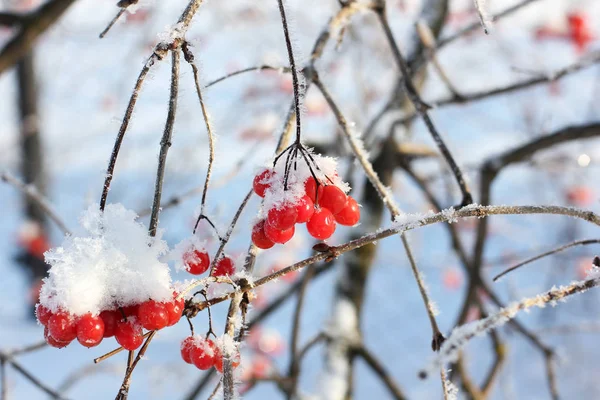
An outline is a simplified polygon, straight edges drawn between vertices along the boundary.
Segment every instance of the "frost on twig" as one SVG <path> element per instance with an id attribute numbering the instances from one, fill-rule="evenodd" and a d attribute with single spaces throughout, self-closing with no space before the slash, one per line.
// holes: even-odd
<path id="1" fill-rule="evenodd" d="M 477 11 L 481 24 L 484 30 L 485 34 L 489 34 L 492 22 L 492 18 L 490 14 L 486 11 L 486 0 L 474 0 L 475 7 Z"/>
<path id="2" fill-rule="evenodd" d="M 439 352 L 429 366 L 420 372 L 420 376 L 424 378 L 434 371 L 438 370 L 443 367 L 446 363 L 457 361 L 459 351 L 473 338 L 484 334 L 504 324 L 515 317 L 520 311 L 527 310 L 534 307 L 543 308 L 548 304 L 553 306 L 557 305 L 558 301 L 565 301 L 566 298 L 574 294 L 582 293 L 593 287 L 600 285 L 600 268 L 594 267 L 586 280 L 574 282 L 567 286 L 555 287 L 545 293 L 513 303 L 486 318 L 463 325 L 454 329 L 441 347 Z"/>

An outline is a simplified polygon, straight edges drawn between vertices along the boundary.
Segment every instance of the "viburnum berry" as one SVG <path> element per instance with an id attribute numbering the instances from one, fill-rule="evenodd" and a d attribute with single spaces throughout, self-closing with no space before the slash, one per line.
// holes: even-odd
<path id="1" fill-rule="evenodd" d="M 306 195 L 314 202 L 312 203 L 316 202 L 317 199 L 320 200 L 322 196 L 323 190 L 323 185 L 320 183 L 317 190 L 317 183 L 315 179 L 311 176 L 305 181 L 304 186 Z"/>
<path id="2" fill-rule="evenodd" d="M 265 220 L 261 220 L 253 227 L 251 237 L 253 242 L 258 248 L 263 249 L 268 249 L 274 246 L 275 243 L 266 236 L 264 228 L 265 226 Z"/>
<path id="3" fill-rule="evenodd" d="M 130 317 L 125 320 L 119 320 L 115 330 L 115 340 L 125 349 L 131 351 L 135 350 L 141 346 L 143 341 L 143 333 L 142 326 L 135 317 Z"/>
<path id="4" fill-rule="evenodd" d="M 103 337 L 106 338 L 114 336 L 116 328 L 117 322 L 123 318 L 122 314 L 117 310 L 106 310 L 101 312 L 99 316 L 102 320 L 104 324 L 104 328 Z"/>
<path id="5" fill-rule="evenodd" d="M 165 308 L 167 312 L 168 316 L 168 322 L 167 326 L 171 326 L 176 324 L 181 318 L 183 310 L 185 306 L 185 302 L 183 298 L 177 300 L 174 299 L 172 302 L 165 303 Z M 174 292 L 174 297 L 178 297 L 178 294 Z"/>
<path id="6" fill-rule="evenodd" d="M 319 201 L 319 205 L 330 210 L 332 214 L 336 214 L 340 212 L 345 206 L 347 201 L 347 197 L 345 193 L 338 187 L 334 185 L 328 185 L 324 187 L 322 196 Z"/>
<path id="7" fill-rule="evenodd" d="M 214 366 L 217 371 L 221 373 L 223 373 L 223 355 L 221 349 L 217 346 L 215 344 L 214 352 L 215 350 L 214 362 Z M 231 362 L 234 369 L 238 367 L 240 364 L 241 360 L 239 352 L 236 351 L 236 352 Z"/>
<path id="8" fill-rule="evenodd" d="M 182 341 L 180 348 L 181 355 L 183 360 L 188 364 L 192 364 L 191 355 L 191 351 L 195 346 L 195 340 L 193 336 L 188 337 Z"/>
<path id="9" fill-rule="evenodd" d="M 69 342 L 76 338 L 77 335 L 76 322 L 72 315 L 64 311 L 60 311 L 50 317 L 48 321 L 48 328 L 50 336 L 51 336 L 58 341 L 65 342 Z"/>
<path id="10" fill-rule="evenodd" d="M 214 366 L 215 362 L 214 345 L 211 339 L 200 339 L 202 338 L 194 340 L 194 345 L 190 351 L 190 358 L 193 364 L 198 368 L 202 370 L 207 370 Z"/>
<path id="11" fill-rule="evenodd" d="M 104 322 L 100 316 L 93 316 L 88 313 L 79 318 L 77 325 L 77 341 L 84 346 L 90 348 L 98 345 L 102 341 L 104 333 Z"/>
<path id="12" fill-rule="evenodd" d="M 159 330 L 167 326 L 169 322 L 169 316 L 164 303 L 157 302 L 153 300 L 149 300 L 144 302 L 139 306 L 138 317 L 141 324 L 146 330 Z"/>
<path id="13" fill-rule="evenodd" d="M 267 223 L 264 227 L 265 234 L 267 238 L 275 243 L 284 244 L 290 240 L 294 236 L 295 230 L 295 226 L 285 230 L 278 229 L 274 227 Z"/>
<path id="14" fill-rule="evenodd" d="M 210 265 L 210 258 L 207 252 L 195 249 L 193 249 L 183 254 L 183 259 L 184 263 L 188 272 L 195 275 L 199 275 L 207 271 Z"/>
<path id="15" fill-rule="evenodd" d="M 260 197 L 264 197 L 266 190 L 271 186 L 267 182 L 273 177 L 275 173 L 271 170 L 267 169 L 261 173 L 256 176 L 253 181 L 253 188 L 255 193 Z"/>
<path id="16" fill-rule="evenodd" d="M 293 204 L 286 204 L 279 206 L 279 208 L 273 208 L 268 211 L 267 218 L 267 223 L 273 227 L 277 229 L 283 230 L 290 229 L 296 223 L 298 212 L 297 207 Z"/>
<path id="17" fill-rule="evenodd" d="M 48 308 L 41 304 L 36 305 L 36 314 L 38 321 L 41 325 L 46 326 L 48 323 L 49 318 L 52 316 L 52 313 Z"/>
<path id="18" fill-rule="evenodd" d="M 235 272 L 235 268 L 234 263 L 232 259 L 226 256 L 224 256 L 216 262 L 213 270 L 211 275 L 215 277 L 222 276 L 233 275 Z"/>
<path id="19" fill-rule="evenodd" d="M 70 344 L 70 341 L 61 341 L 57 340 L 51 336 L 47 327 L 44 327 L 44 338 L 47 344 L 55 348 L 63 348 Z"/>
<path id="20" fill-rule="evenodd" d="M 139 308 L 139 304 L 132 304 L 134 305 L 130 305 L 122 307 L 123 313 L 124 313 L 126 317 L 137 317 L 138 315 Z"/>
<path id="21" fill-rule="evenodd" d="M 321 207 L 321 208 L 316 209 L 313 215 L 306 225 L 308 231 L 310 235 L 317 239 L 323 240 L 327 239 L 332 236 L 336 228 L 336 223 L 333 215 L 329 209 Z"/>
<path id="22" fill-rule="evenodd" d="M 296 223 L 304 223 L 308 221 L 312 216 L 314 212 L 314 203 L 308 195 L 304 195 L 299 201 L 296 206 L 297 210 L 297 216 Z"/>
<path id="23" fill-rule="evenodd" d="M 334 215 L 336 222 L 342 225 L 348 226 L 352 226 L 356 224 L 360 219 L 360 208 L 358 204 L 355 199 L 350 196 L 348 196 L 346 205 L 340 212 Z"/>

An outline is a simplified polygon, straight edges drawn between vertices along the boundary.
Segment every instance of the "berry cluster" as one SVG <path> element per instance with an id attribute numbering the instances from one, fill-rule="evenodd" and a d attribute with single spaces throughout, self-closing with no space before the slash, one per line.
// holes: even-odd
<path id="1" fill-rule="evenodd" d="M 187 364 L 192 364 L 201 370 L 207 370 L 213 367 L 218 371 L 222 373 L 223 371 L 223 355 L 221 349 L 214 341 L 209 338 L 204 338 L 200 336 L 190 336 L 182 341 L 180 349 L 182 358 Z M 240 357 L 238 352 L 231 365 L 235 368 L 240 365 Z"/>
<path id="2" fill-rule="evenodd" d="M 193 246 L 183 254 L 183 261 L 187 271 L 194 275 L 200 275 L 207 271 L 210 266 L 210 257 L 206 250 L 200 250 Z M 224 256 L 217 260 L 210 276 L 216 277 L 221 276 L 229 276 L 235 274 L 235 267 L 234 262 L 229 256 Z"/>
<path id="3" fill-rule="evenodd" d="M 325 240 L 332 236 L 336 228 L 336 223 L 348 226 L 354 226 L 360 220 L 360 209 L 358 204 L 351 196 L 347 196 L 341 188 L 334 184 L 326 184 L 322 182 L 318 182 L 311 175 L 304 183 L 303 195 L 295 202 L 287 202 L 271 208 L 266 212 L 267 216 L 254 225 L 252 232 L 252 241 L 258 248 L 267 249 L 273 247 L 275 243 L 284 244 L 292 238 L 295 232 L 295 224 L 305 223 L 309 234 L 318 240 Z M 253 186 L 255 193 L 264 198 L 271 184 L 276 177 L 276 173 L 272 170 L 266 170 L 254 177 Z"/>
<path id="4" fill-rule="evenodd" d="M 80 316 L 76 316 L 66 311 L 61 310 L 53 312 L 41 303 L 37 305 L 36 312 L 38 320 L 44 327 L 44 336 L 47 343 L 51 346 L 57 348 L 64 348 L 76 338 L 80 344 L 88 348 L 97 346 L 105 338 L 114 336 L 118 344 L 127 350 L 135 350 L 141 346 L 143 341 L 143 328 L 149 331 L 158 330 L 176 324 L 181 318 L 184 307 L 184 299 L 163 303 L 149 300 L 139 304 L 108 310 L 103 310 L 98 316 L 88 313 Z M 174 292 L 174 298 L 178 295 Z"/>

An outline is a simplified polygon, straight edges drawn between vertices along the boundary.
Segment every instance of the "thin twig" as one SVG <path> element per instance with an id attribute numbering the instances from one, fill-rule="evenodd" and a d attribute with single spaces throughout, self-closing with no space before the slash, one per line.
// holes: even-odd
<path id="1" fill-rule="evenodd" d="M 109 23 L 105 29 L 99 34 L 99 38 L 104 38 L 109 31 L 118 20 L 125 12 L 127 8 L 121 8 L 118 12 Z"/>
<path id="2" fill-rule="evenodd" d="M 155 190 L 150 220 L 149 235 L 153 237 L 156 233 L 158 222 L 158 218 L 160 210 L 160 205 L 167 155 L 171 144 L 173 129 L 175 121 L 178 93 L 179 81 L 180 55 L 178 51 L 172 51 L 171 83 L 168 113 L 163 135 L 161 141 L 161 145 L 155 186 Z"/>
<path id="3" fill-rule="evenodd" d="M 454 175 L 462 194 L 462 198 L 460 206 L 465 206 L 473 202 L 472 196 L 465 180 L 462 172 L 442 138 L 429 115 L 428 110 L 429 106 L 424 103 L 412 81 L 409 68 L 395 40 L 392 32 L 389 26 L 385 12 L 385 8 L 381 6 L 376 12 L 388 42 L 391 48 L 393 56 L 402 75 L 405 88 L 409 99 L 412 103 L 418 115 L 422 118 L 437 146 L 449 165 Z"/>
<path id="4" fill-rule="evenodd" d="M 300 320 L 303 308 L 305 293 L 311 280 L 314 275 L 315 267 L 311 265 L 305 272 L 302 278 L 300 288 L 298 292 L 298 297 L 296 307 L 294 312 L 290 342 L 290 353 L 291 355 L 288 370 L 288 375 L 291 381 L 291 384 L 286 398 L 290 399 L 295 398 L 299 374 L 300 374 L 299 363 L 299 355 L 298 342 L 300 331 Z"/>
<path id="5" fill-rule="evenodd" d="M 493 278 L 493 281 L 497 281 L 498 279 L 515 270 L 521 267 L 530 263 L 573 247 L 579 246 L 583 246 L 591 244 L 596 244 L 600 243 L 600 239 L 589 239 L 585 240 L 581 240 L 570 243 L 548 251 L 525 260 L 505 270 Z M 592 264 L 590 260 L 590 265 Z"/>
<path id="6" fill-rule="evenodd" d="M 296 141 L 300 144 L 301 136 L 301 126 L 300 101 L 300 86 L 298 77 L 298 73 L 295 62 L 292 45 L 290 37 L 287 19 L 283 0 L 278 0 L 278 4 L 280 13 L 283 30 L 292 76 L 294 96 L 294 103 L 296 122 Z"/>
<path id="7" fill-rule="evenodd" d="M 205 123 L 207 133 L 209 148 L 209 157 L 207 171 L 202 194 L 200 214 L 194 231 L 202 217 L 205 216 L 205 211 L 206 199 L 215 156 L 214 137 L 207 109 L 203 99 L 201 86 L 199 80 L 199 70 L 195 63 L 193 54 L 189 48 L 188 42 L 184 42 L 182 45 L 182 50 L 186 61 L 192 68 L 195 86 L 202 113 Z"/>
<path id="8" fill-rule="evenodd" d="M 155 51 L 148 59 L 141 71 L 138 77 L 131 96 L 124 116 L 116 138 L 109 162 L 107 170 L 100 201 L 100 209 L 104 210 L 106 203 L 117 160 L 122 143 L 130 121 L 141 89 L 144 81 L 155 62 L 161 60 L 165 55 L 163 51 L 157 52 Z"/>
<path id="9" fill-rule="evenodd" d="M 361 165 L 367 177 L 373 186 L 377 191 L 380 197 L 389 210 L 394 219 L 402 214 L 401 210 L 397 205 L 388 189 L 382 183 L 369 160 L 367 155 L 348 125 L 347 121 L 343 115 L 320 79 L 316 71 L 312 76 L 313 82 L 319 89 L 335 116 L 354 154 Z M 436 351 L 444 340 L 436 321 L 432 303 L 429 298 L 422 275 L 419 270 L 413 255 L 406 236 L 403 232 L 401 236 L 402 243 L 408 258 L 414 276 L 425 306 L 432 330 L 432 348 Z"/>
<path id="10" fill-rule="evenodd" d="M 267 65 L 261 65 L 259 66 L 249 67 L 229 73 L 208 83 L 204 88 L 208 88 L 216 84 L 235 76 L 249 72 L 255 71 L 259 71 L 270 70 L 279 71 L 283 73 L 289 73 L 291 68 L 285 67 L 278 67 Z"/>
<path id="11" fill-rule="evenodd" d="M 48 200 L 38 191 L 36 187 L 31 184 L 26 184 L 5 171 L 5 172 L 0 173 L 0 180 L 1 180 L 11 185 L 20 191 L 37 204 L 59 228 L 66 234 L 70 235 L 71 231 L 66 226 L 66 225 L 58 215 Z"/>
<path id="12" fill-rule="evenodd" d="M 363 345 L 353 349 L 354 353 L 358 355 L 366 362 L 385 385 L 389 391 L 392 397 L 397 400 L 402 400 L 406 398 L 402 391 L 398 385 L 393 379 L 380 361 L 370 352 Z"/>
<path id="13" fill-rule="evenodd" d="M 52 399 L 65 399 L 58 392 L 50 388 L 24 368 L 15 360 L 0 353 L 0 360 L 9 364 L 24 377 L 32 383 L 33 385 L 49 395 Z"/>

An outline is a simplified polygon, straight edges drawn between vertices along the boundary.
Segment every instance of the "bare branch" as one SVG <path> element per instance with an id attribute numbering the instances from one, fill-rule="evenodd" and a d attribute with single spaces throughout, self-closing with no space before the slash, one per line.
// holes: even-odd
<path id="1" fill-rule="evenodd" d="M 36 10 L 21 18 L 21 29 L 4 47 L 0 52 L 0 75 L 17 62 L 28 53 L 39 36 L 41 35 L 59 19 L 63 14 L 76 0 L 50 0 L 42 5 Z"/>
<path id="2" fill-rule="evenodd" d="M 0 173 L 0 180 L 1 180 L 11 185 L 20 191 L 33 201 L 38 204 L 38 205 L 58 227 L 65 234 L 71 234 L 71 232 L 56 212 L 48 200 L 42 196 L 36 188 L 36 187 L 31 184 L 26 184 L 5 171 L 5 172 Z"/>
<path id="3" fill-rule="evenodd" d="M 530 263 L 573 247 L 579 246 L 583 246 L 591 244 L 596 244 L 600 243 L 600 239 L 589 239 L 585 240 L 581 240 L 570 243 L 548 251 L 525 260 L 505 270 L 493 278 L 493 281 L 497 281 L 498 279 L 515 270 L 521 267 Z M 590 261 L 590 265 L 592 264 Z"/>
<path id="4" fill-rule="evenodd" d="M 378 376 L 388 389 L 392 397 L 397 400 L 401 400 L 406 398 L 402 391 L 398 385 L 393 379 L 385 368 L 377 358 L 362 345 L 352 350 L 359 356 L 370 366 L 374 373 Z"/>
<path id="5" fill-rule="evenodd" d="M 175 119 L 177 104 L 179 81 L 180 55 L 178 51 L 172 51 L 172 60 L 171 83 L 168 114 L 161 143 L 158 166 L 152 210 L 150 219 L 149 236 L 155 236 L 158 223 L 158 217 L 160 210 L 160 204 L 162 193 L 162 188 L 166 164 L 166 160 L 169 149 L 171 145 L 172 135 Z"/>

